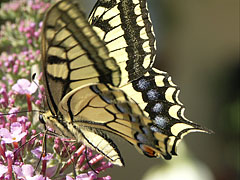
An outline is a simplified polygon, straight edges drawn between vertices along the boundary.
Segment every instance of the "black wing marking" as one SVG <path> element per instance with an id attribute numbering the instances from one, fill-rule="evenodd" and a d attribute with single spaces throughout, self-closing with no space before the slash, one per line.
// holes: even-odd
<path id="1" fill-rule="evenodd" d="M 156 51 L 156 44 L 152 25 L 147 7 L 146 0 L 98 0 L 89 17 L 89 21 L 93 28 L 98 34 L 101 39 L 105 41 L 106 45 L 109 50 L 110 54 L 109 55 L 114 58 L 117 62 L 121 70 L 122 75 L 122 79 L 121 86 L 144 75 L 152 66 L 154 62 Z"/>
<path id="2" fill-rule="evenodd" d="M 176 152 L 177 143 L 183 138 L 183 136 L 191 132 L 200 132 L 211 133 L 213 132 L 185 118 L 184 114 L 185 108 L 178 98 L 180 90 L 172 81 L 170 76 L 165 72 L 154 69 L 151 70 L 142 77 L 123 87 L 121 89 L 130 97 L 144 110 L 144 114 L 152 121 L 152 124 L 149 124 L 151 131 L 155 133 L 156 138 L 159 136 L 166 135 L 167 137 L 164 141 L 164 146 L 160 147 L 163 149 L 165 159 L 171 159 L 171 155 L 177 155 Z"/>
<path id="3" fill-rule="evenodd" d="M 71 90 L 84 84 L 100 82 L 105 83 L 109 83 L 117 87 L 120 83 L 121 72 L 114 59 L 109 57 L 109 53 L 103 41 L 99 39 L 96 33 L 89 24 L 86 19 L 84 14 L 80 9 L 76 1 L 64 0 L 66 1 L 60 1 L 51 7 L 46 14 L 44 21 L 42 33 L 42 54 L 44 78 L 45 85 L 49 107 L 53 114 L 57 114 L 57 106 L 61 99 Z"/>

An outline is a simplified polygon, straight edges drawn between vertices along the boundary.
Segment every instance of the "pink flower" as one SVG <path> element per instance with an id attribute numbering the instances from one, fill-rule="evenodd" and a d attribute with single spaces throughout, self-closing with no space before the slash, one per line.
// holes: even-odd
<path id="1" fill-rule="evenodd" d="M 21 179 L 26 180 L 44 180 L 46 179 L 41 175 L 37 175 L 33 176 L 34 174 L 34 169 L 31 165 L 28 164 L 22 165 L 22 167 L 13 165 L 15 166 L 13 166 L 13 170 L 16 174 L 19 180 L 21 177 Z M 45 178 L 48 180 L 50 180 L 49 178 Z"/>
<path id="2" fill-rule="evenodd" d="M 97 174 L 92 171 L 87 172 L 89 173 L 83 173 L 77 176 L 76 179 L 71 178 L 73 177 L 67 176 L 66 175 L 66 180 L 93 180 L 98 179 Z"/>
<path id="3" fill-rule="evenodd" d="M 1 104 L 6 108 L 8 104 L 8 96 L 6 90 L 6 88 L 2 87 L 0 90 L 0 94 L 4 97 L 0 99 L 0 104 Z"/>
<path id="4" fill-rule="evenodd" d="M 36 157 L 40 159 L 40 158 L 42 154 L 42 147 L 40 146 L 35 149 L 31 151 Z M 54 157 L 53 156 L 51 153 L 47 153 L 47 155 L 43 157 L 42 155 L 42 160 L 50 160 Z"/>
<path id="5" fill-rule="evenodd" d="M 34 82 L 30 83 L 29 80 L 25 79 L 19 79 L 16 84 L 13 85 L 12 90 L 13 90 L 20 94 L 32 94 L 36 91 L 38 87 Z"/>
<path id="6" fill-rule="evenodd" d="M 17 120 L 17 113 L 19 112 L 19 108 L 17 108 L 13 107 L 13 109 L 12 107 L 8 113 L 10 114 L 7 115 L 7 119 L 11 122 L 16 122 Z"/>
<path id="7" fill-rule="evenodd" d="M 25 136 L 26 136 L 27 133 L 26 132 L 22 132 L 22 127 L 20 123 L 19 122 L 15 122 L 11 124 L 11 129 L 9 133 L 9 130 L 5 128 L 1 128 L 0 131 L 0 136 L 2 137 L 2 141 L 7 144 L 9 143 L 18 142 Z"/>
<path id="8" fill-rule="evenodd" d="M 21 117 L 17 117 L 17 121 L 23 124 L 27 122 L 28 121 L 28 117 L 24 116 L 19 116 Z"/>
<path id="9" fill-rule="evenodd" d="M 5 166 L 1 164 L 0 165 L 0 177 L 2 177 L 8 170 L 7 166 Z"/>
<path id="10" fill-rule="evenodd" d="M 73 180 L 73 178 L 69 176 L 66 176 L 66 180 Z"/>
<path id="11" fill-rule="evenodd" d="M 97 174 L 92 171 L 87 172 L 89 173 L 83 173 L 77 176 L 76 179 L 77 180 L 93 180 L 97 178 Z"/>

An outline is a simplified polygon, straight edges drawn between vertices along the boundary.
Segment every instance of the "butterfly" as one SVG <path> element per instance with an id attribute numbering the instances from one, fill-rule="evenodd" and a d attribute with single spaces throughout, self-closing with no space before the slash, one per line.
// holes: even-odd
<path id="1" fill-rule="evenodd" d="M 191 132 L 201 132 L 210 133 L 210 131 L 191 121 L 187 120 L 184 116 L 184 105 L 178 100 L 179 89 L 172 81 L 168 74 L 153 67 L 154 60 L 156 55 L 156 42 L 146 0 L 98 0 L 92 9 L 88 21 L 78 2 L 73 0 L 63 0 L 57 2 L 47 11 L 43 23 L 41 48 L 42 58 L 43 80 L 46 93 L 47 103 L 49 110 L 43 114 L 44 121 L 61 135 L 80 141 L 99 152 L 115 165 L 123 166 L 124 162 L 117 145 L 108 136 L 109 132 L 124 139 L 134 146 L 139 152 L 149 157 L 171 159 L 172 155 L 176 155 L 176 146 L 183 136 Z"/>

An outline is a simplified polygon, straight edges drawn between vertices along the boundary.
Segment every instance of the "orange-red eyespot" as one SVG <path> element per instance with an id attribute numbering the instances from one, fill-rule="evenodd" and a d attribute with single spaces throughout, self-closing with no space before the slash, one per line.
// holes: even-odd
<path id="1" fill-rule="evenodd" d="M 156 157 L 156 153 L 151 147 L 141 144 L 140 147 L 145 155 L 149 157 Z"/>

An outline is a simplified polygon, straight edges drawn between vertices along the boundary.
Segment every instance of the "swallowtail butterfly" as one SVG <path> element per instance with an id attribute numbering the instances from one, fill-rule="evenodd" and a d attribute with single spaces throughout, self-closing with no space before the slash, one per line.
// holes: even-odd
<path id="1" fill-rule="evenodd" d="M 191 132 L 209 132 L 209 131 L 184 117 L 184 106 L 178 99 L 179 89 L 172 81 L 168 74 L 153 67 L 156 51 L 156 42 L 146 0 L 98 0 L 93 9 L 88 21 L 76 0 L 61 0 L 54 4 L 47 12 L 43 23 L 42 38 L 42 59 L 44 79 L 44 83 L 49 111 L 43 114 L 44 120 L 60 134 L 83 142 L 103 155 L 114 164 L 121 166 L 124 164 L 119 150 L 115 144 L 106 134 L 112 133 L 121 137 L 133 145 L 140 152 L 149 157 L 162 157 L 166 159 L 171 159 L 172 155 L 176 155 L 176 146 L 183 136 Z"/>

